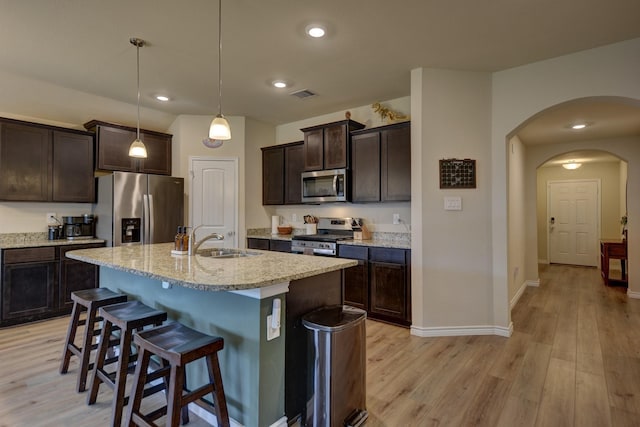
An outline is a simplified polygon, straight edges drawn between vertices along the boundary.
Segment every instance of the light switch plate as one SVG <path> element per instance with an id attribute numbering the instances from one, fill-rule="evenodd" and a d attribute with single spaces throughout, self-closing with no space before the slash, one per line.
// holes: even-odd
<path id="1" fill-rule="evenodd" d="M 447 210 L 458 210 L 458 211 L 462 210 L 462 198 L 458 196 L 447 196 L 445 197 L 444 198 L 444 209 Z"/>

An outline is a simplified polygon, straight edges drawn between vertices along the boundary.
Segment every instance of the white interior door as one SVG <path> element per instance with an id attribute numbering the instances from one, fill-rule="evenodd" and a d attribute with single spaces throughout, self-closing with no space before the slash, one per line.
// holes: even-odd
<path id="1" fill-rule="evenodd" d="M 238 247 L 237 216 L 238 195 L 237 180 L 237 159 L 192 157 L 191 160 L 190 223 L 193 228 L 204 224 L 195 234 L 198 240 L 210 233 L 215 232 L 224 235 L 223 241 L 211 240 L 206 242 L 204 246 L 233 248 Z"/>
<path id="2" fill-rule="evenodd" d="M 549 261 L 555 263 L 589 266 L 598 266 L 598 245 L 600 204 L 599 197 L 599 182 L 595 180 L 581 180 L 579 181 L 557 181 L 548 183 L 548 227 Z"/>

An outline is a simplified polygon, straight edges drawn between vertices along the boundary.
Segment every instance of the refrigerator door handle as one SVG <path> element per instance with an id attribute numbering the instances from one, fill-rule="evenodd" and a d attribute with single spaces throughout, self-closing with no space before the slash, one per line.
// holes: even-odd
<path id="1" fill-rule="evenodd" d="M 142 218 L 143 226 L 143 233 L 142 244 L 148 244 L 149 242 L 149 202 L 147 194 L 143 194 L 143 220 Z"/>
<path id="2" fill-rule="evenodd" d="M 153 234 L 153 230 L 155 229 L 154 219 L 155 215 L 154 212 L 154 208 L 153 195 L 149 193 L 148 198 L 148 226 L 147 243 L 150 244 L 153 242 L 155 242 Z"/>

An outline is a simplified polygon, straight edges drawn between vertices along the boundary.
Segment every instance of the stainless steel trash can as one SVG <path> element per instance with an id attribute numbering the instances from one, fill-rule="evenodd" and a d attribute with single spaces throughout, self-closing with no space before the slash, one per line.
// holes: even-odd
<path id="1" fill-rule="evenodd" d="M 309 331 L 310 356 L 311 372 L 308 389 L 310 393 L 307 400 L 306 425 L 316 427 L 359 426 L 365 421 L 368 415 L 366 409 L 366 365 L 365 326 L 366 312 L 350 306 L 337 305 L 325 307 L 311 312 L 302 317 L 303 324 Z"/>

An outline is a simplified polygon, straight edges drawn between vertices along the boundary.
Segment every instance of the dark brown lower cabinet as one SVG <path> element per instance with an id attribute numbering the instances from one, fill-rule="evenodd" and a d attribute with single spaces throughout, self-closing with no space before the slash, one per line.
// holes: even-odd
<path id="1" fill-rule="evenodd" d="M 370 262 L 371 276 L 371 302 L 370 311 L 375 314 L 394 318 L 403 319 L 406 317 L 406 304 L 407 300 L 405 280 L 406 266 L 402 265 L 383 262 Z"/>
<path id="2" fill-rule="evenodd" d="M 71 299 L 71 293 L 80 290 L 96 288 L 99 286 L 99 266 L 75 260 L 66 257 L 66 252 L 78 249 L 85 249 L 103 247 L 105 244 L 92 244 L 90 245 L 76 245 L 61 247 L 60 252 L 59 287 L 59 308 L 64 309 L 71 310 L 73 303 Z"/>
<path id="3" fill-rule="evenodd" d="M 339 245 L 339 258 L 346 258 L 358 260 L 358 265 L 343 270 L 343 288 L 344 304 L 359 308 L 368 311 L 369 309 L 369 279 L 368 248 L 345 245 Z"/>
<path id="4" fill-rule="evenodd" d="M 291 252 L 291 242 L 286 240 L 269 239 L 257 238 L 247 238 L 247 248 L 252 249 L 267 250 L 281 252 Z"/>
<path id="5" fill-rule="evenodd" d="M 94 243 L 65 246 L 54 246 L 8 249 L 2 250 L 2 271 L 0 319 L 0 326 L 5 326 L 43 319 L 69 313 L 72 307 L 70 296 L 73 291 L 97 287 L 99 278 L 97 266 L 66 258 L 65 253 L 71 250 L 105 246 L 104 243 Z"/>
<path id="6" fill-rule="evenodd" d="M 55 290 L 58 263 L 55 259 L 55 248 L 51 247 L 46 251 L 37 251 L 20 249 L 17 254 L 9 254 L 9 262 L 3 265 L 2 278 L 2 322 L 17 323 L 22 319 L 36 319 L 56 309 Z M 35 260 L 20 263 L 20 259 L 31 259 Z M 7 253 L 3 257 L 7 260 Z"/>

